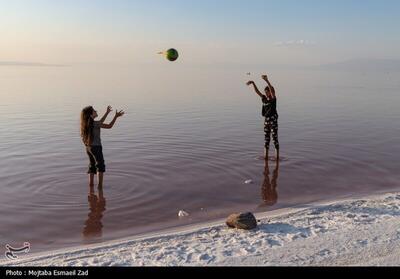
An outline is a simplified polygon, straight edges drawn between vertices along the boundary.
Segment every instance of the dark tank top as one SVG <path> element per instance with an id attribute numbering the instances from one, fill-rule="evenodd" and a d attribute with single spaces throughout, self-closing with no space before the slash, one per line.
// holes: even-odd
<path id="1" fill-rule="evenodd" d="M 277 109 L 277 102 L 276 98 L 268 100 L 266 96 L 263 96 L 262 99 L 263 105 L 262 110 L 262 114 L 265 118 L 266 117 L 278 116 Z"/>

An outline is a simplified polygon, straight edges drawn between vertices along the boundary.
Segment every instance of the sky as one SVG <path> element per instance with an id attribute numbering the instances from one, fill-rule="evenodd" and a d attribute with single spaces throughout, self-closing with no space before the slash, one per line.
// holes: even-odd
<path id="1" fill-rule="evenodd" d="M 11 61 L 52 64 L 124 64 L 135 65 L 157 63 L 159 58 L 155 53 L 172 47 L 177 48 L 181 54 L 180 63 L 207 64 L 247 64 L 310 65 L 332 63 L 353 59 L 373 58 L 378 59 L 400 59 L 400 1 L 396 0 L 301 0 L 281 0 L 277 1 L 263 0 L 204 0 L 200 1 L 188 0 L 93 0 L 89 1 L 73 0 L 0 0 L 0 61 Z"/>

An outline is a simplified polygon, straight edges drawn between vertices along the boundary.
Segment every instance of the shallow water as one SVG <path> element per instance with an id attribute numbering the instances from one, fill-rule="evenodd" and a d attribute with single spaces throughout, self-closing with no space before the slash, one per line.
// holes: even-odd
<path id="1" fill-rule="evenodd" d="M 0 113 L 0 212 L 0 238 L 1 250 L 8 243 L 17 247 L 27 241 L 31 242 L 31 252 L 109 240 L 186 224 L 201 222 L 223 217 L 235 211 L 266 211 L 283 207 L 300 205 L 324 199 L 399 190 L 400 145 L 399 97 L 400 73 L 338 73 L 332 72 L 272 70 L 270 75 L 278 94 L 279 130 L 282 158 L 279 167 L 271 160 L 267 169 L 260 157 L 263 152 L 263 123 L 260 100 L 243 83 L 250 77 L 245 74 L 259 69 L 191 67 L 170 64 L 156 69 L 148 65 L 140 68 L 120 67 L 108 68 L 81 66 L 38 68 L 0 67 L 1 96 Z M 102 114 L 108 104 L 127 112 L 111 131 L 101 131 L 107 169 L 103 197 L 88 196 L 86 170 L 88 162 L 79 137 L 79 111 L 90 103 Z M 179 219 L 177 215 L 181 209 L 190 213 L 189 217 Z M 262 84 L 258 77 L 254 77 L 258 84 Z"/>

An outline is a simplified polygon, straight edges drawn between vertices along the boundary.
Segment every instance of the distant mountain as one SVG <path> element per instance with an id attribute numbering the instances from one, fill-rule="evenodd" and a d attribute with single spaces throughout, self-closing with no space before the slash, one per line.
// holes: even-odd
<path id="1" fill-rule="evenodd" d="M 66 65 L 54 64 L 39 63 L 33 62 L 27 62 L 9 61 L 0 61 L 0 66 L 16 66 L 35 67 L 62 67 Z"/>
<path id="2" fill-rule="evenodd" d="M 350 60 L 342 62 L 331 64 L 325 64 L 316 67 L 325 70 L 330 70 L 353 71 L 369 71 L 373 70 L 377 71 L 394 72 L 400 71 L 400 60 L 386 59 L 353 59 L 355 60 Z"/>

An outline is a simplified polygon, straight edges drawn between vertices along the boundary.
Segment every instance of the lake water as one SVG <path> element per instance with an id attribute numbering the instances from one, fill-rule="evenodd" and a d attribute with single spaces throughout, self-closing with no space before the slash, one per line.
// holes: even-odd
<path id="1" fill-rule="evenodd" d="M 264 134 L 260 99 L 243 83 L 252 77 L 261 88 L 260 70 L 237 66 L 233 67 L 185 66 L 171 63 L 161 66 L 144 65 L 140 67 L 117 66 L 21 67 L 0 67 L 0 213 L 0 249 L 4 252 L 4 245 L 22 246 L 25 241 L 30 242 L 32 252 L 110 240 L 168 228 L 227 217 L 231 213 L 239 211 L 265 211 L 292 206 L 298 206 L 321 200 L 400 190 L 400 123 L 399 119 L 400 89 L 400 73 L 342 72 L 306 70 L 270 69 L 270 78 L 278 91 L 279 133 L 282 159 L 277 170 L 274 162 L 269 162 L 269 176 L 262 159 Z M 115 109 L 124 109 L 126 113 L 112 130 L 101 132 L 107 169 L 103 197 L 88 197 L 87 170 L 88 161 L 79 134 L 79 115 L 82 108 L 90 103 L 102 114 L 109 103 Z M 176 215 L 180 209 L 190 213 L 189 217 L 181 219 Z M 251 178 L 252 184 L 243 183 Z M 248 71 L 256 73 L 249 77 Z"/>

